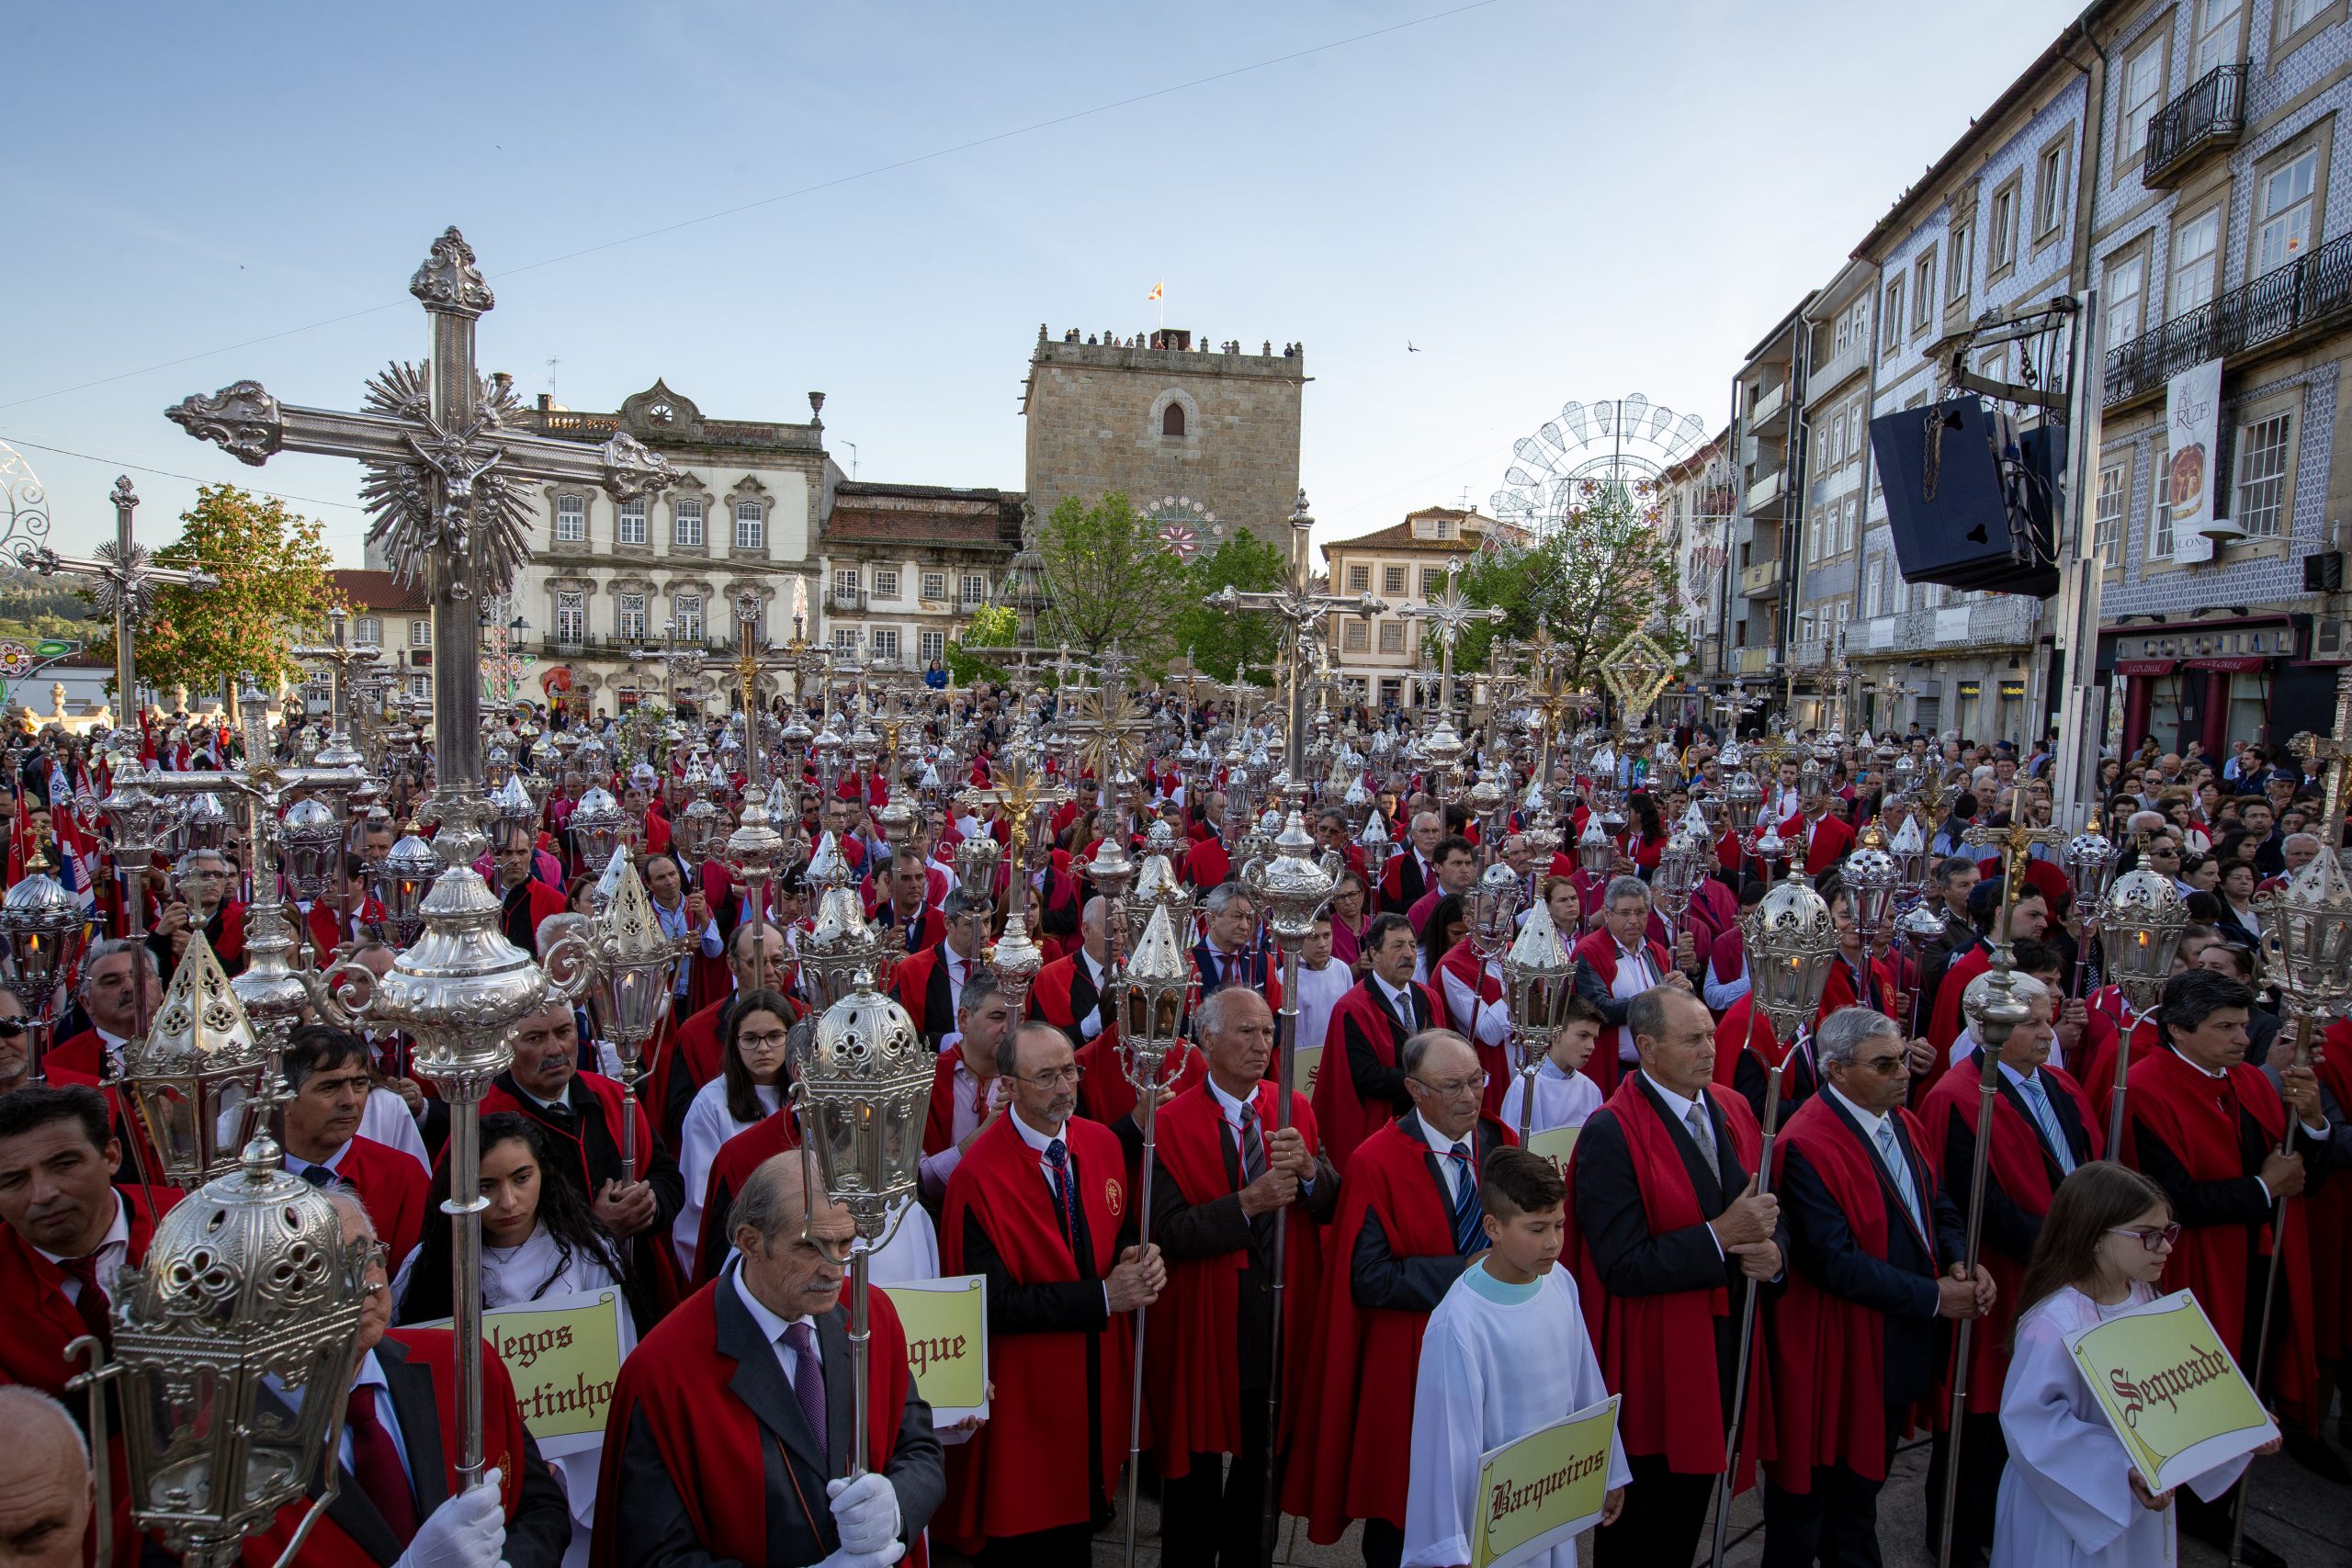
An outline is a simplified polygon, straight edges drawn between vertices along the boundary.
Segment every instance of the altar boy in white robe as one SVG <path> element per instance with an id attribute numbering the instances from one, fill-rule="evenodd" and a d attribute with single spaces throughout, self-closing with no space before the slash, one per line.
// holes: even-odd
<path id="1" fill-rule="evenodd" d="M 2069 1335 L 2153 1300 L 2177 1231 L 2164 1190 L 2149 1179 L 2120 1164 L 2101 1161 L 2081 1165 L 2056 1188 L 2020 1291 L 2019 1314 L 1999 1416 L 2009 1455 L 1998 1488 L 1990 1568 L 2133 1568 L 2178 1561 L 2171 1492 L 2151 1495 L 2101 1412 L 2065 1346 Z M 2222 1497 L 2247 1466 L 2239 1457 L 2186 1483 L 2209 1503 Z M 2274 1438 L 2256 1452 L 2276 1452 L 2280 1440 Z"/>
<path id="2" fill-rule="evenodd" d="M 1460 1275 L 1430 1316 L 1423 1341 L 1415 1398 L 1402 1568 L 1448 1568 L 1471 1562 L 1481 1454 L 1608 1398 L 1572 1276 L 1556 1266 L 1565 1243 L 1566 1185 L 1549 1158 L 1507 1145 L 1490 1155 L 1480 1176 L 1483 1224 L 1490 1249 Z M 1619 1442 L 1611 1439 L 1603 1523 L 1617 1517 L 1631 1472 Z M 1577 1548 L 1572 1540 L 1533 1562 L 1534 1568 L 1578 1568 Z"/>
<path id="3" fill-rule="evenodd" d="M 1532 1115 L 1524 1115 L 1523 1105 L 1528 1080 L 1515 1071 L 1497 1115 L 1506 1127 L 1518 1134 L 1524 1119 L 1530 1134 L 1581 1125 L 1603 1102 L 1595 1080 L 1582 1070 L 1600 1040 L 1605 1021 L 1599 1008 L 1585 998 L 1570 995 L 1565 1006 L 1564 1018 L 1535 1073 Z"/>

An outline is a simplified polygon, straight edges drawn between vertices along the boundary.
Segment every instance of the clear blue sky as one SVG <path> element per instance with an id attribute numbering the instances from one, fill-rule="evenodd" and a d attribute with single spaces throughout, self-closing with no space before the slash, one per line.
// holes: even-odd
<path id="1" fill-rule="evenodd" d="M 198 478 L 276 490 L 324 521 L 340 560 L 359 559 L 355 466 L 291 456 L 249 470 L 162 419 L 178 397 L 251 376 L 286 400 L 347 407 L 387 359 L 420 354 L 424 328 L 404 283 L 438 230 L 455 221 L 478 248 L 500 300 L 482 324 L 483 367 L 503 370 L 572 407 L 605 409 L 661 376 L 717 417 L 802 419 L 816 388 L 837 458 L 868 479 L 1016 488 L 1023 481 L 1018 389 L 1039 323 L 1131 333 L 1153 324 L 1147 289 L 1166 279 L 1168 322 L 1218 340 L 1304 340 L 1308 357 L 1303 474 L 1325 538 L 1386 525 L 1412 507 L 1494 491 L 1510 446 L 1561 406 L 1634 392 L 1720 426 L 1738 359 L 2072 17 L 2071 0 L 1983 0 L 1924 12 L 1875 0 L 1340 0 L 1140 6 L 1071 3 L 266 5 L 14 6 L 0 428 L 48 481 L 61 542 L 84 547 L 110 524 L 106 491 L 128 465 L 142 497 L 142 537 L 168 540 Z"/>

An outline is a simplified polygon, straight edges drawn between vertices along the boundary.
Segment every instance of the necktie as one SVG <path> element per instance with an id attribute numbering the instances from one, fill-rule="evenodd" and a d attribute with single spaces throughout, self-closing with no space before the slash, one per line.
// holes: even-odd
<path id="1" fill-rule="evenodd" d="M 1924 1234 L 1926 1228 L 1919 1210 L 1917 1191 L 1907 1162 L 1905 1158 L 1894 1133 L 1892 1119 L 1881 1120 L 1877 1135 L 1880 1150 L 1892 1179 L 1905 1204 L 1909 1216 Z"/>
<path id="2" fill-rule="evenodd" d="M 985 1118 L 989 1086 L 984 1081 L 975 1078 L 971 1099 L 971 1112 L 976 1122 Z"/>
<path id="3" fill-rule="evenodd" d="M 1075 1228 L 1068 1166 L 1068 1149 L 1063 1140 L 1055 1137 L 1047 1145 L 1045 1157 L 1051 1171 L 1057 1216 L 1066 1243 L 1075 1247 Z"/>
<path id="4" fill-rule="evenodd" d="M 336 1186 L 337 1180 L 336 1174 L 324 1164 L 310 1164 L 300 1173 L 301 1179 L 321 1190 L 327 1190 Z"/>
<path id="5" fill-rule="evenodd" d="M 1714 1134 L 1703 1105 L 1694 1102 L 1686 1120 L 1686 1124 L 1704 1165 L 1720 1188 L 1722 1178 Z"/>
<path id="6" fill-rule="evenodd" d="M 828 1404 L 821 1363 L 816 1348 L 814 1331 L 810 1324 L 803 1320 L 788 1325 L 784 1337 L 793 1357 L 793 1384 L 796 1397 L 820 1454 L 829 1454 Z"/>
<path id="7" fill-rule="evenodd" d="M 94 1254 L 86 1257 L 59 1259 L 59 1268 L 80 1286 L 74 1306 L 88 1332 L 110 1349 L 112 1343 L 108 1297 L 98 1282 L 96 1275 L 97 1257 Z"/>
<path id="8" fill-rule="evenodd" d="M 1467 1256 L 1480 1249 L 1484 1239 L 1476 1178 L 1466 1142 L 1456 1142 L 1448 1156 L 1456 1164 L 1456 1179 L 1453 1200 L 1452 1222 L 1457 1255 Z"/>
<path id="9" fill-rule="evenodd" d="M 354 1386 L 349 1394 L 346 1419 L 352 1441 L 351 1471 L 355 1480 L 401 1543 L 411 1541 L 419 1523 L 413 1495 L 397 1445 L 377 1413 L 378 1384 L 365 1383 Z"/>
<path id="10" fill-rule="evenodd" d="M 1263 1136 L 1258 1111 L 1254 1102 L 1241 1107 L 1241 1125 L 1238 1136 L 1240 1158 L 1245 1184 L 1253 1181 L 1263 1175 L 1267 1168 Z"/>
<path id="11" fill-rule="evenodd" d="M 2020 1088 L 2048 1148 L 2063 1173 L 2071 1173 L 2075 1165 L 2068 1143 L 2057 1124 L 2043 1084 L 2037 1071 L 2021 1081 Z"/>

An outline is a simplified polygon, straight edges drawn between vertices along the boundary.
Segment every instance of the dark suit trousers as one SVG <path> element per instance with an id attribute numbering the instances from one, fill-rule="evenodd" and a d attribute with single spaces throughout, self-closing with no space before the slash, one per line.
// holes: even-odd
<path id="1" fill-rule="evenodd" d="M 2007 1455 L 1997 1412 L 1970 1411 L 1963 1416 L 1951 1562 L 1961 1568 L 1970 1568 L 1985 1561 L 1990 1550 L 1999 1483 Z M 1927 1479 L 1926 1548 L 1932 1556 L 1939 1543 L 1949 1433 L 1935 1433 Z"/>
<path id="2" fill-rule="evenodd" d="M 1019 1536 L 989 1539 L 974 1561 L 978 1568 L 1092 1568 L 1093 1527 L 1090 1524 L 1074 1524 Z"/>
<path id="3" fill-rule="evenodd" d="M 1404 1537 L 1403 1528 L 1382 1519 L 1369 1518 L 1363 1521 L 1362 1553 L 1366 1568 L 1399 1568 L 1403 1553 Z"/>
<path id="4" fill-rule="evenodd" d="M 1876 1525 L 1876 1506 L 1883 1482 L 1865 1480 L 1843 1465 L 1815 1468 L 1811 1492 L 1791 1493 L 1767 1482 L 1764 1507 L 1766 1533 L 1760 1568 L 1811 1568 L 1816 1562 L 1826 1568 L 1882 1568 Z M 1891 1408 L 1884 1414 L 1889 1462 L 1895 1446 L 1894 1435 L 1904 1423 L 1907 1411 Z"/>
<path id="5" fill-rule="evenodd" d="M 1187 1476 L 1163 1483 L 1160 1562 L 1167 1568 L 1255 1568 L 1261 1561 L 1261 1544 L 1266 1461 L 1267 1388 L 1240 1389 L 1240 1449 L 1228 1473 L 1222 1453 L 1193 1454 Z"/>
<path id="6" fill-rule="evenodd" d="M 1615 1524 L 1599 1529 L 1595 1538 L 1595 1568 L 1689 1568 L 1699 1553 L 1702 1534 L 1708 1526 L 1711 1503 L 1719 1477 L 1709 1474 L 1676 1474 L 1669 1470 L 1668 1459 L 1662 1454 L 1627 1457 L 1633 1478 L 1625 1490 L 1623 1509 Z"/>

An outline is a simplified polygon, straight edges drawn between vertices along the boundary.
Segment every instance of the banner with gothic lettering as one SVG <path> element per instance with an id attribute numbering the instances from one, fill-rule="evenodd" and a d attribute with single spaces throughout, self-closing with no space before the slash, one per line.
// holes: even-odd
<path id="1" fill-rule="evenodd" d="M 2280 1435 L 2228 1349 L 2189 1292 L 2184 1289 L 2070 1335 L 2066 1346 L 2099 1405 L 2150 1492 L 2162 1492 L 2250 1451 Z"/>
<path id="2" fill-rule="evenodd" d="M 1614 1396 L 1483 1454 L 1478 1476 L 1472 1568 L 1512 1568 L 1569 1542 L 1600 1517 L 1607 1498 L 1610 1458 L 1621 1397 Z"/>
<path id="3" fill-rule="evenodd" d="M 918 1392 L 931 1404 L 934 1427 L 945 1440 L 958 1440 L 969 1431 L 951 1438 L 948 1427 L 976 1426 L 988 1416 L 987 1313 L 984 1276 L 967 1275 L 924 1280 L 894 1282 L 884 1288 L 899 1317 L 907 1341 L 910 1368 Z"/>

